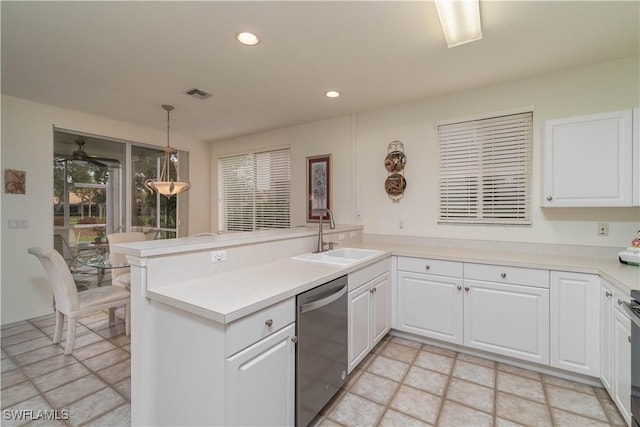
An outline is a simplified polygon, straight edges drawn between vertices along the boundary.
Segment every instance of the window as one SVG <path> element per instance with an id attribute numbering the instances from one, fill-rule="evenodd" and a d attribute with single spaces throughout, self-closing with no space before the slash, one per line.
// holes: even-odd
<path id="1" fill-rule="evenodd" d="M 530 225 L 532 142 L 532 117 L 533 113 L 529 111 L 520 113 L 460 122 L 442 124 L 438 126 L 440 154 L 439 187 L 440 204 L 439 223 L 493 224 L 508 225 Z"/>
<path id="2" fill-rule="evenodd" d="M 288 148 L 220 158 L 218 166 L 219 172 L 219 231 L 252 231 L 264 229 L 283 228 L 290 228 L 290 153 Z"/>

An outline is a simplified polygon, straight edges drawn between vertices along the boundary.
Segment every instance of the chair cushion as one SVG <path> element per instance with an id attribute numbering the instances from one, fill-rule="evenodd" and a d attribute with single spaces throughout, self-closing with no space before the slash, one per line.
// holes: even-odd
<path id="1" fill-rule="evenodd" d="M 113 285 L 121 287 L 128 289 L 130 288 L 130 283 L 131 277 L 129 272 L 120 275 L 116 277 L 113 281 Z"/>
<path id="2" fill-rule="evenodd" d="M 85 312 L 91 309 L 101 309 L 101 307 L 121 301 L 127 304 L 130 297 L 130 293 L 128 290 L 115 286 L 106 286 L 91 289 L 78 293 L 78 301 L 79 305 L 78 312 Z"/>

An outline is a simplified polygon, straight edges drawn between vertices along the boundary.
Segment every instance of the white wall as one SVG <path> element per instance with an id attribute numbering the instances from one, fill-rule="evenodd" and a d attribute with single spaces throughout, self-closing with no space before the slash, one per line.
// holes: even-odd
<path id="1" fill-rule="evenodd" d="M 211 152 L 212 190 L 215 195 L 217 186 L 217 158 L 223 154 L 248 148 L 290 144 L 293 154 L 292 210 L 295 224 L 303 223 L 305 216 L 305 156 L 333 152 L 335 177 L 334 182 L 334 209 L 339 223 L 356 223 L 358 211 L 366 234 L 371 234 L 568 244 L 619 247 L 626 247 L 640 228 L 640 208 L 625 208 L 541 209 L 543 128 L 547 119 L 632 108 L 640 105 L 640 91 L 638 57 L 633 57 L 530 78 L 475 90 L 457 93 L 357 114 L 216 143 Z M 514 108 L 534 105 L 534 151 L 532 227 L 518 227 L 446 225 L 437 225 L 437 181 L 438 155 L 436 122 Z M 384 164 L 388 144 L 395 140 L 403 142 L 408 161 L 404 172 L 408 185 L 404 198 L 398 203 L 392 203 L 383 189 L 387 174 Z M 609 237 L 597 237 L 597 222 L 610 222 Z M 217 224 L 217 200 L 212 197 L 212 228 Z M 397 229 L 399 220 L 404 221 L 404 230 Z"/>
<path id="2" fill-rule="evenodd" d="M 50 313 L 52 305 L 52 300 L 43 269 L 35 257 L 26 253 L 26 249 L 31 246 L 53 247 L 53 176 L 52 169 L 53 147 L 53 126 L 104 136 L 163 146 L 166 140 L 166 131 L 146 128 L 2 95 L 1 102 L 2 112 L 1 125 L 2 146 L 1 169 L 9 168 L 26 171 L 26 195 L 2 194 L 1 199 L 1 267 L 1 322 L 5 324 Z M 210 196 L 209 177 L 209 144 L 172 134 L 172 146 L 190 152 L 190 179 L 192 183 L 189 196 L 189 232 L 194 233 L 208 230 Z M 8 229 L 8 219 L 27 219 L 28 229 Z"/>

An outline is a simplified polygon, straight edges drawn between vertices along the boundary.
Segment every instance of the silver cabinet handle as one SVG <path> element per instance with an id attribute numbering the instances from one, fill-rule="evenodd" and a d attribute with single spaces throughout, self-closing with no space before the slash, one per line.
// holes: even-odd
<path id="1" fill-rule="evenodd" d="M 506 276 L 506 272 L 505 274 L 504 272 L 500 274 L 501 278 L 505 279 L 507 275 Z"/>
<path id="2" fill-rule="evenodd" d="M 271 327 L 273 325 L 273 321 L 272 319 L 268 319 L 265 321 L 265 325 L 268 327 Z"/>
<path id="3" fill-rule="evenodd" d="M 605 292 L 605 296 L 609 298 L 612 297 L 612 293 L 607 291 Z"/>
<path id="4" fill-rule="evenodd" d="M 430 270 L 430 266 L 429 265 L 425 265 L 425 270 L 429 271 Z"/>
<path id="5" fill-rule="evenodd" d="M 374 293 L 374 289 L 376 288 L 372 288 L 368 291 L 372 294 Z"/>
<path id="6" fill-rule="evenodd" d="M 458 291 L 462 290 L 462 286 L 458 285 L 457 288 Z"/>
<path id="7" fill-rule="evenodd" d="M 373 290 L 374 293 L 377 293 L 377 287 L 374 287 Z"/>
<path id="8" fill-rule="evenodd" d="M 552 196 L 547 196 L 546 200 L 547 198 L 547 201 L 551 201 L 553 199 Z"/>
<path id="9" fill-rule="evenodd" d="M 294 336 L 291 337 L 291 340 L 294 344 L 298 342 L 298 337 L 294 335 Z"/>

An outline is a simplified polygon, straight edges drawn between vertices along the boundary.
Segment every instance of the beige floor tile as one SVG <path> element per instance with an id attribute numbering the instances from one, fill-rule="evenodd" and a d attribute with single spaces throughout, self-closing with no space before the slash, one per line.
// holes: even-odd
<path id="1" fill-rule="evenodd" d="M 447 391 L 446 398 L 479 410 L 490 413 L 494 413 L 494 389 L 485 387 L 479 385 L 454 378 L 451 378 Z"/>
<path id="2" fill-rule="evenodd" d="M 24 366 L 46 359 L 50 357 L 61 355 L 64 353 L 62 348 L 56 345 L 50 344 L 50 345 L 43 347 L 39 349 L 18 355 L 14 357 L 15 360 L 19 365 Z"/>
<path id="3" fill-rule="evenodd" d="M 131 378 L 129 377 L 113 385 L 114 388 L 120 393 L 129 401 L 131 400 Z"/>
<path id="4" fill-rule="evenodd" d="M 576 427 L 574 426 L 604 427 L 611 426 L 608 423 L 583 417 L 579 415 L 563 411 L 559 409 L 552 408 L 551 410 L 554 426 L 559 427 Z"/>
<path id="5" fill-rule="evenodd" d="M 380 427 L 427 427 L 431 425 L 426 423 L 425 423 L 409 416 L 391 409 L 387 409 L 382 419 L 378 425 Z"/>
<path id="6" fill-rule="evenodd" d="M 435 424 L 440 406 L 441 402 L 441 398 L 426 392 L 402 385 L 391 402 L 390 407 L 398 411 L 409 415 L 431 424 Z"/>
<path id="7" fill-rule="evenodd" d="M 417 349 L 421 349 L 422 345 L 421 343 L 399 337 L 391 336 L 390 341 L 396 344 L 399 344 L 404 346 L 413 348 Z"/>
<path id="8" fill-rule="evenodd" d="M 624 420 L 620 412 L 614 403 L 605 390 L 605 396 L 598 396 L 598 398 L 603 409 L 608 418 L 611 425 L 620 426 L 626 426 L 627 424 Z M 599 394 L 596 392 L 597 395 Z"/>
<path id="9" fill-rule="evenodd" d="M 356 394 L 383 405 L 388 405 L 399 385 L 397 382 L 375 375 L 371 374 L 368 372 L 364 372 L 350 389 L 349 392 Z"/>
<path id="10" fill-rule="evenodd" d="M 392 342 L 390 342 L 378 353 L 386 357 L 406 363 L 411 364 L 415 359 L 419 351 L 418 349 L 408 347 Z"/>
<path id="11" fill-rule="evenodd" d="M 376 424 L 381 417 L 384 411 L 384 407 L 368 400 L 360 397 L 351 393 L 346 393 L 342 399 L 337 403 L 333 409 L 326 417 L 345 426 L 372 426 Z"/>
<path id="12" fill-rule="evenodd" d="M 372 350 L 373 353 L 378 354 L 387 346 L 388 342 L 389 341 L 383 340 L 382 340 L 376 344 Z"/>
<path id="13" fill-rule="evenodd" d="M 33 329 L 24 332 L 7 336 L 2 335 L 1 342 L 2 347 L 5 347 L 21 343 L 32 340 L 38 338 L 45 337 L 44 333 L 37 329 Z"/>
<path id="14" fill-rule="evenodd" d="M 101 336 L 105 338 L 111 338 L 125 333 L 125 324 L 123 323 L 118 323 L 114 326 L 108 327 L 103 329 L 97 330 L 97 333 Z"/>
<path id="15" fill-rule="evenodd" d="M 7 358 L 0 360 L 0 368 L 2 372 L 8 371 L 17 368 L 16 364 L 11 359 Z"/>
<path id="16" fill-rule="evenodd" d="M 109 341 L 113 344 L 119 347 L 123 347 L 127 345 L 131 346 L 130 345 L 130 340 L 131 340 L 130 336 L 127 336 L 123 334 L 119 335 L 109 338 Z M 126 351 L 130 351 L 130 349 Z"/>
<path id="17" fill-rule="evenodd" d="M 546 404 L 546 397 L 541 382 L 504 372 L 498 371 L 497 376 L 497 384 L 496 388 L 501 391 L 513 394 Z"/>
<path id="18" fill-rule="evenodd" d="M 495 387 L 495 369 L 467 362 L 461 360 L 457 360 L 452 372 L 452 376 L 488 387 Z"/>
<path id="19" fill-rule="evenodd" d="M 8 388 L 2 390 L 2 395 L 1 408 L 5 409 L 18 403 L 29 399 L 40 394 L 38 391 L 30 382 L 23 382 Z"/>
<path id="20" fill-rule="evenodd" d="M 91 344 L 102 341 L 103 339 L 101 336 L 93 332 L 89 332 L 89 333 L 76 337 L 74 341 L 74 346 L 73 351 L 75 352 L 76 350 Z M 63 336 L 63 340 L 60 345 L 63 349 L 66 344 L 67 336 L 65 333 Z"/>
<path id="21" fill-rule="evenodd" d="M 87 375 L 91 372 L 79 363 L 76 363 L 71 365 L 32 379 L 33 383 L 42 391 L 45 392 Z"/>
<path id="22" fill-rule="evenodd" d="M 556 408 L 579 414 L 602 421 L 607 422 L 608 420 L 604 411 L 600 403 L 595 394 L 587 394 L 571 390 L 550 385 L 547 385 L 546 388 L 548 400 L 550 406 Z"/>
<path id="23" fill-rule="evenodd" d="M 314 422 L 311 423 L 309 427 L 342 427 L 342 425 L 335 422 L 325 417 L 317 417 Z"/>
<path id="24" fill-rule="evenodd" d="M 32 378 L 40 376 L 59 369 L 73 364 L 77 362 L 75 358 L 71 356 L 58 355 L 58 356 L 51 357 L 28 365 L 23 367 L 24 372 L 30 377 Z"/>
<path id="25" fill-rule="evenodd" d="M 121 347 L 121 348 L 126 351 L 130 353 L 131 353 L 131 344 L 128 344 Z M 129 339 L 130 341 L 130 336 Z"/>
<path id="26" fill-rule="evenodd" d="M 454 359 L 453 358 L 430 352 L 425 351 L 421 351 L 414 362 L 414 365 L 427 369 L 438 372 L 446 374 L 450 373 L 454 363 Z"/>
<path id="27" fill-rule="evenodd" d="M 130 360 L 128 359 L 111 366 L 101 370 L 97 371 L 97 374 L 105 381 L 109 384 L 113 384 L 122 380 L 130 376 Z"/>
<path id="28" fill-rule="evenodd" d="M 130 353 L 124 351 L 118 348 L 107 352 L 85 360 L 83 362 L 90 370 L 96 371 L 115 364 L 130 358 Z"/>
<path id="29" fill-rule="evenodd" d="M 2 390 L 20 383 L 26 381 L 27 377 L 24 375 L 20 369 L 13 369 L 6 371 L 2 371 L 1 378 L 0 382 Z"/>
<path id="30" fill-rule="evenodd" d="M 487 414 L 445 399 L 438 422 L 438 427 L 476 427 L 493 426 L 493 415 Z"/>
<path id="31" fill-rule="evenodd" d="M 458 353 L 452 350 L 447 349 L 427 344 L 422 345 L 422 350 L 448 357 L 455 357 Z"/>
<path id="32" fill-rule="evenodd" d="M 494 368 L 496 367 L 496 362 L 492 361 L 493 360 L 486 359 L 472 355 L 461 353 L 459 353 L 457 359 L 460 360 L 467 362 L 478 364 L 485 367 Z"/>
<path id="33" fill-rule="evenodd" d="M 592 386 L 585 384 L 561 378 L 548 375 L 542 375 L 544 383 L 559 387 L 561 387 L 575 391 L 583 393 L 590 394 L 594 395 L 595 393 Z"/>
<path id="34" fill-rule="evenodd" d="M 106 388 L 99 391 L 73 403 L 68 407 L 70 416 L 70 420 L 73 425 L 79 425 L 103 415 L 126 402 L 120 395 L 110 388 Z"/>
<path id="35" fill-rule="evenodd" d="M 498 363 L 496 368 L 500 371 L 505 372 L 512 374 L 539 381 L 541 381 L 541 375 L 537 372 L 515 366 L 507 364 L 502 363 Z"/>
<path id="36" fill-rule="evenodd" d="M 30 320 L 30 324 L 31 323 L 39 328 L 45 327 L 48 326 L 55 324 L 56 319 L 55 318 L 55 314 L 50 314 L 42 317 Z"/>
<path id="37" fill-rule="evenodd" d="M 26 332 L 26 331 L 35 330 L 36 328 L 30 323 L 26 321 L 10 324 L 2 327 L 2 337 L 6 337 Z"/>
<path id="38" fill-rule="evenodd" d="M 98 355 L 116 349 L 116 346 L 110 342 L 106 340 L 102 339 L 102 340 L 88 345 L 80 348 L 74 349 L 73 356 L 77 359 L 81 361 Z"/>
<path id="39" fill-rule="evenodd" d="M 512 395 L 501 392 L 497 392 L 496 397 L 496 416 L 525 425 L 544 426 L 552 426 L 549 408 L 545 405 L 538 403 Z"/>
<path id="40" fill-rule="evenodd" d="M 53 409 L 45 400 L 42 396 L 38 395 L 28 400 L 23 401 L 7 408 L 8 412 L 6 416 L 3 411 L 2 426 L 4 427 L 24 425 L 34 418 L 29 416 L 29 411 L 36 413 L 39 411 L 51 410 Z M 21 419 L 18 414 L 22 414 Z M 13 414 L 18 415 L 16 418 Z"/>
<path id="41" fill-rule="evenodd" d="M 85 334 L 91 332 L 89 328 L 80 324 L 78 324 L 76 328 L 76 336 L 84 335 Z M 51 325 L 46 327 L 41 328 L 44 333 L 51 338 L 52 338 L 55 331 L 55 325 Z M 68 328 L 68 323 L 66 320 L 63 324 L 63 337 L 66 336 L 66 332 Z"/>
<path id="42" fill-rule="evenodd" d="M 443 395 L 449 378 L 447 375 L 421 368 L 417 366 L 412 366 L 404 379 L 403 383 L 427 392 L 441 396 Z"/>
<path id="43" fill-rule="evenodd" d="M 353 385 L 359 377 L 364 371 L 364 370 L 359 367 L 356 367 L 349 375 L 346 382 L 344 386 L 345 389 L 348 389 L 353 386 Z"/>
<path id="44" fill-rule="evenodd" d="M 88 375 L 74 381 L 53 389 L 45 393 L 48 400 L 58 407 L 62 408 L 77 400 L 81 399 L 108 386 L 104 382 L 94 375 Z"/>
<path id="45" fill-rule="evenodd" d="M 3 346 L 3 348 L 7 353 L 9 355 L 14 357 L 22 354 L 27 353 L 40 348 L 50 346 L 52 345 L 52 340 L 48 337 L 43 335 L 39 338 L 27 341 L 17 344 L 9 346 Z"/>
<path id="46" fill-rule="evenodd" d="M 523 425 L 524 424 L 515 423 L 515 422 L 498 417 L 496 417 L 495 422 L 495 426 L 498 427 L 522 427 Z"/>
<path id="47" fill-rule="evenodd" d="M 409 368 L 408 364 L 394 360 L 378 355 L 365 370 L 395 381 L 401 381 L 405 375 Z"/>
<path id="48" fill-rule="evenodd" d="M 105 414 L 86 423 L 84 426 L 107 427 L 112 426 L 116 427 L 123 426 L 127 426 L 131 425 L 131 409 L 129 404 L 124 404 L 110 411 Z"/>

